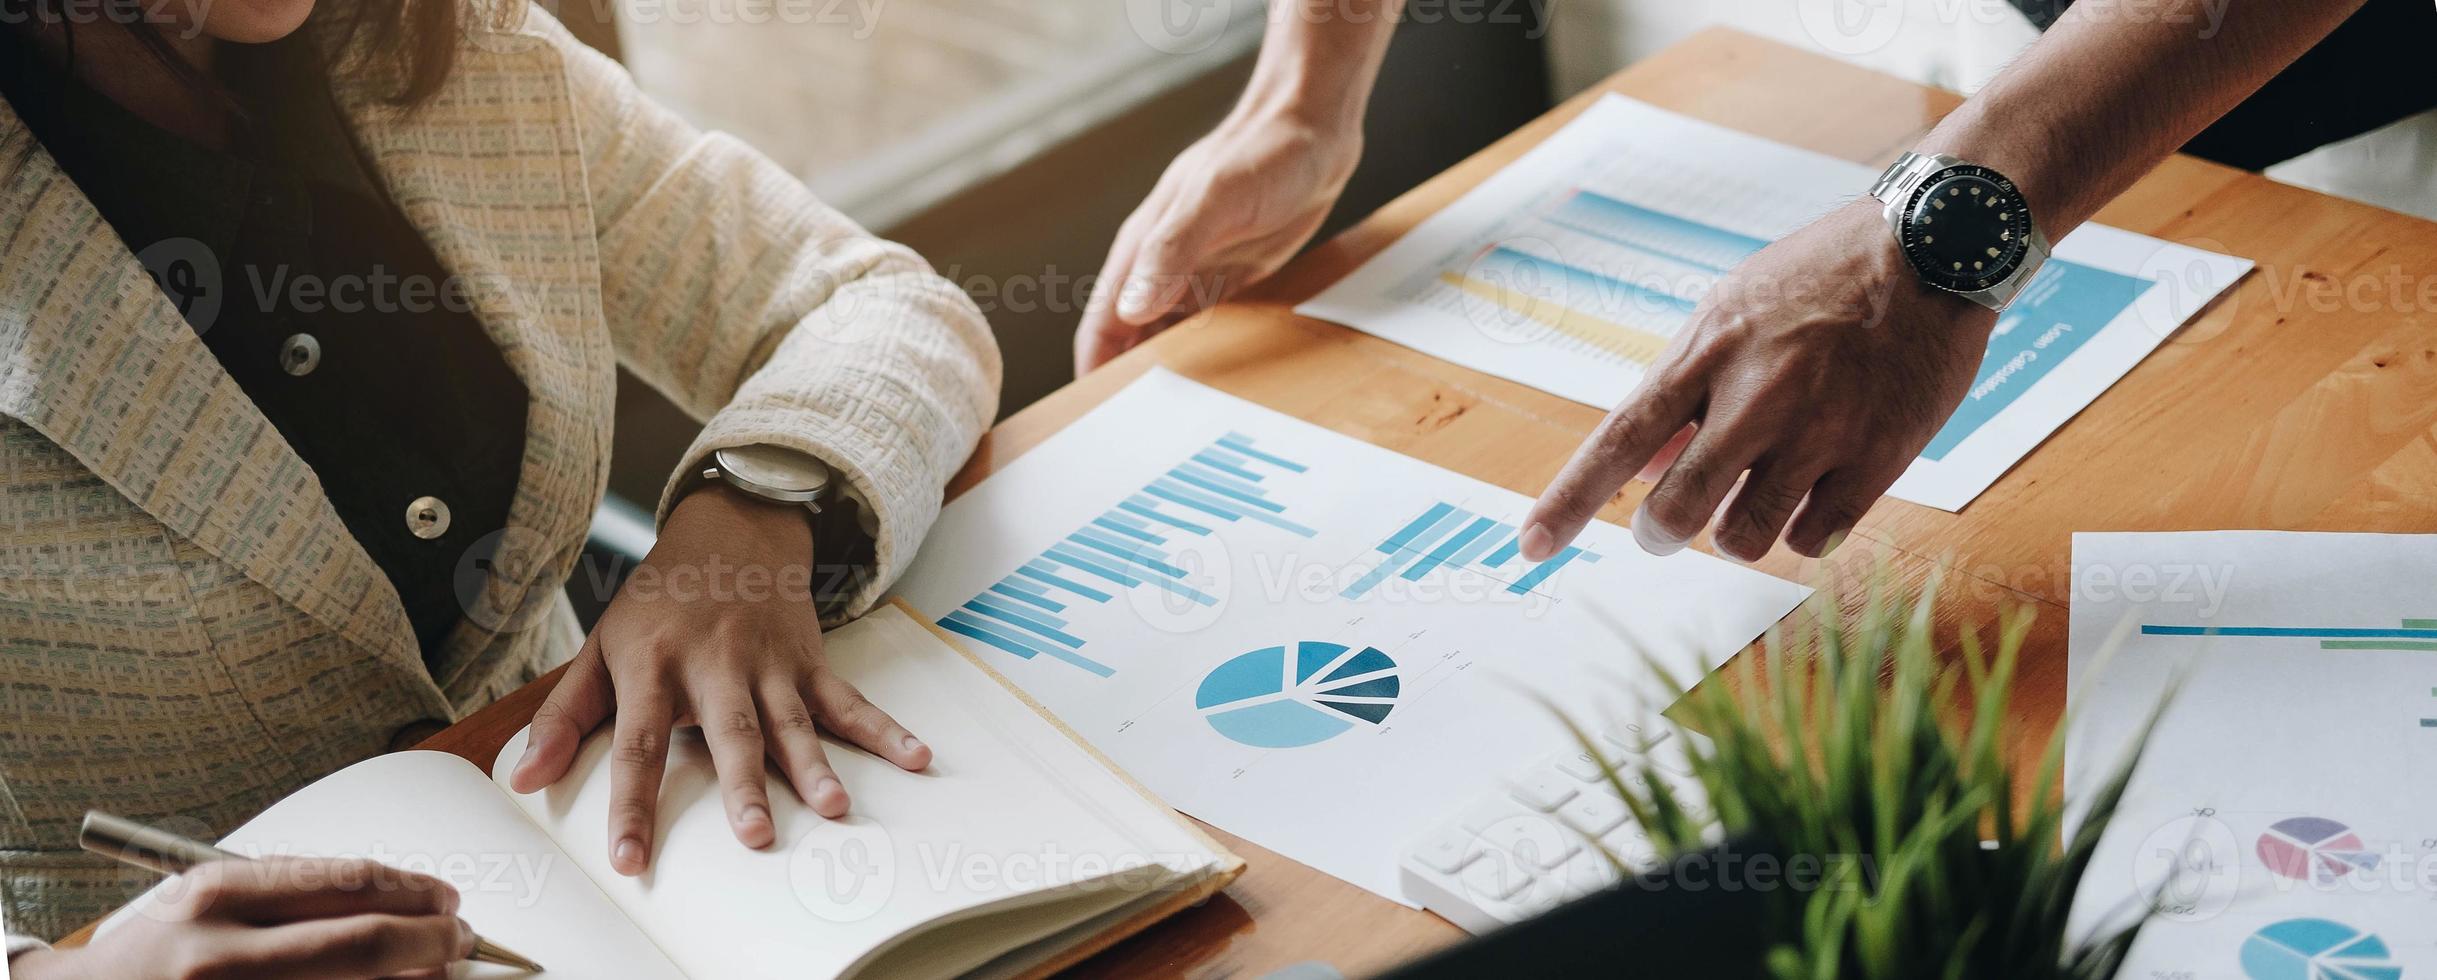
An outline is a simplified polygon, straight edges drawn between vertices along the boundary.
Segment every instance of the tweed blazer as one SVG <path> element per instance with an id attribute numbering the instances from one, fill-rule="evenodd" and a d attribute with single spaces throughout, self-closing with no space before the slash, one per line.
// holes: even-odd
<path id="1" fill-rule="evenodd" d="M 529 390 L 525 451 L 507 527 L 460 565 L 466 617 L 428 667 L 393 588 L 332 510 L 317 479 L 222 368 L 130 250 L 0 101 L 0 884 L 9 932 L 56 936 L 121 902 L 148 881 L 75 851 L 79 815 L 92 806 L 215 836 L 316 777 L 386 749 L 406 725 L 457 719 L 570 656 L 580 639 L 563 590 L 606 484 L 616 369 L 622 363 L 706 423 L 679 475 L 721 448 L 768 442 L 815 454 L 841 473 L 877 517 L 876 571 L 846 606 L 860 614 L 904 566 L 995 409 L 1000 369 L 994 341 L 974 305 L 906 248 L 878 239 L 814 199 L 797 179 L 733 138 L 699 132 L 640 94 L 622 70 L 519 1 L 474 12 L 454 73 L 434 100 L 411 112 L 391 107 L 321 9 L 307 25 L 331 52 L 336 100 L 374 174 L 472 298 L 476 316 Z"/>

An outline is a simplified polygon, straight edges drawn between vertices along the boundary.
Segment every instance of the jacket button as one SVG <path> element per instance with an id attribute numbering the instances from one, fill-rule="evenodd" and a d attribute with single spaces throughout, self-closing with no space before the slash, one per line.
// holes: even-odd
<path id="1" fill-rule="evenodd" d="M 318 365 L 321 354 L 321 347 L 317 339 L 309 334 L 299 333 L 290 336 L 283 341 L 280 354 L 281 366 L 285 372 L 293 376 L 309 375 Z"/>
<path id="2" fill-rule="evenodd" d="M 450 524 L 450 511 L 448 505 L 437 497 L 427 496 L 416 497 L 408 506 L 406 512 L 406 524 L 411 533 L 418 538 L 428 540 L 439 538 L 447 532 Z"/>

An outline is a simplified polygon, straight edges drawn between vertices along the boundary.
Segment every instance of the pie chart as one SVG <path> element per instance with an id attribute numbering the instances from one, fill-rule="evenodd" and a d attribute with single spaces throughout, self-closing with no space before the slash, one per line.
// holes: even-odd
<path id="1" fill-rule="evenodd" d="M 2404 972 L 2385 943 L 2376 936 L 2328 919 L 2296 918 L 2277 922 L 2259 930 L 2246 940 L 2240 949 L 2240 963 L 2249 980 L 2399 980 Z"/>
<path id="2" fill-rule="evenodd" d="M 2360 837 L 2343 823 L 2319 817 L 2294 817 L 2274 823 L 2257 841 L 2256 852 L 2268 869 L 2282 878 L 2328 883 L 2358 871 L 2367 871 L 2377 867 L 2379 855 L 2367 849 Z"/>
<path id="3" fill-rule="evenodd" d="M 1320 743 L 1357 727 L 1376 727 L 1389 716 L 1401 687 L 1395 661 L 1380 649 L 1302 640 L 1292 645 L 1270 646 L 1233 657 L 1210 671 L 1196 690 L 1195 704 L 1213 729 L 1232 741 L 1259 748 L 1292 748 Z"/>

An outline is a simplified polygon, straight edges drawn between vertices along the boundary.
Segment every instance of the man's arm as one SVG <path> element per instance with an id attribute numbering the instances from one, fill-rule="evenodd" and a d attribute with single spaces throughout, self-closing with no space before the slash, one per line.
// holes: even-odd
<path id="1" fill-rule="evenodd" d="M 1715 545 L 1727 557 L 1756 561 L 1778 538 L 1810 557 L 1830 551 L 1901 474 L 1958 405 L 1982 358 L 1996 316 L 1984 307 L 1923 285 L 1896 246 L 1875 202 L 1862 197 L 1764 249 L 1724 276 L 1633 393 L 1613 411 L 1543 494 L 1520 540 L 1525 557 L 1541 559 L 1566 544 L 1631 475 L 1658 481 L 1631 522 L 1638 542 L 1653 553 L 1672 553 L 1717 515 Z M 2175 0 L 2156 6 L 2082 0 L 2008 70 L 1933 129 L 1917 148 L 1992 167 L 2016 182 L 2043 230 L 2060 239 L 2178 147 L 2240 102 L 2343 22 L 2363 0 Z"/>
<path id="2" fill-rule="evenodd" d="M 2157 9 L 2106 0 L 2084 0 L 2069 9 L 2037 44 L 1928 134 L 1919 149 L 1947 153 L 1996 168 L 2013 179 L 2053 238 L 2060 239 L 2172 152 L 2233 108 L 2334 30 L 2362 5 L 2362 0 L 2179 0 Z"/>
<path id="3" fill-rule="evenodd" d="M 1363 114 L 1404 0 L 1281 0 L 1272 4 L 1258 60 L 1244 94 L 1221 126 L 1179 156 L 1117 234 L 1075 337 L 1078 375 L 1107 361 L 1155 332 L 1274 273 L 1312 236 L 1336 201 L 1360 156 Z"/>
<path id="4" fill-rule="evenodd" d="M 1282 0 L 1270 6 L 1261 50 L 1239 109 L 1296 114 L 1310 121 L 1356 132 L 1405 0 Z"/>

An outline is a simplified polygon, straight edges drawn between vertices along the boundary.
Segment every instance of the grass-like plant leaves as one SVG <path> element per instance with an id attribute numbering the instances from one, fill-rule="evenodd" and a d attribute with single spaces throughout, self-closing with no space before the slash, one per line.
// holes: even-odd
<path id="1" fill-rule="evenodd" d="M 1806 610 L 1807 629 L 1773 630 L 1761 649 L 1748 652 L 1723 676 L 1692 690 L 1661 670 L 1663 689 L 1676 700 L 1672 723 L 1708 735 L 1708 743 L 1681 746 L 1706 796 L 1708 816 L 1675 794 L 1650 766 L 1612 765 L 1606 778 L 1663 858 L 1703 849 L 1723 837 L 1765 840 L 1786 865 L 1806 855 L 1820 871 L 1814 888 L 1779 881 L 1769 898 L 1767 970 L 1778 980 L 2106 980 L 2116 975 L 2140 925 L 2075 946 L 2068 935 L 2068 914 L 2095 847 L 2121 800 L 2139 754 L 2139 742 L 2088 799 L 2083 819 L 2066 838 L 2060 788 L 2066 723 L 2057 724 L 2025 794 L 2004 747 L 2020 656 L 2033 612 L 2016 608 L 1999 616 L 1993 650 L 1968 626 L 1956 636 L 1959 665 L 1940 660 L 1931 619 L 1935 582 L 1905 603 L 1876 586 L 1859 612 L 1847 616 L 1824 591 Z M 1571 718 L 1565 722 L 1593 758 L 1607 757 Z"/>

